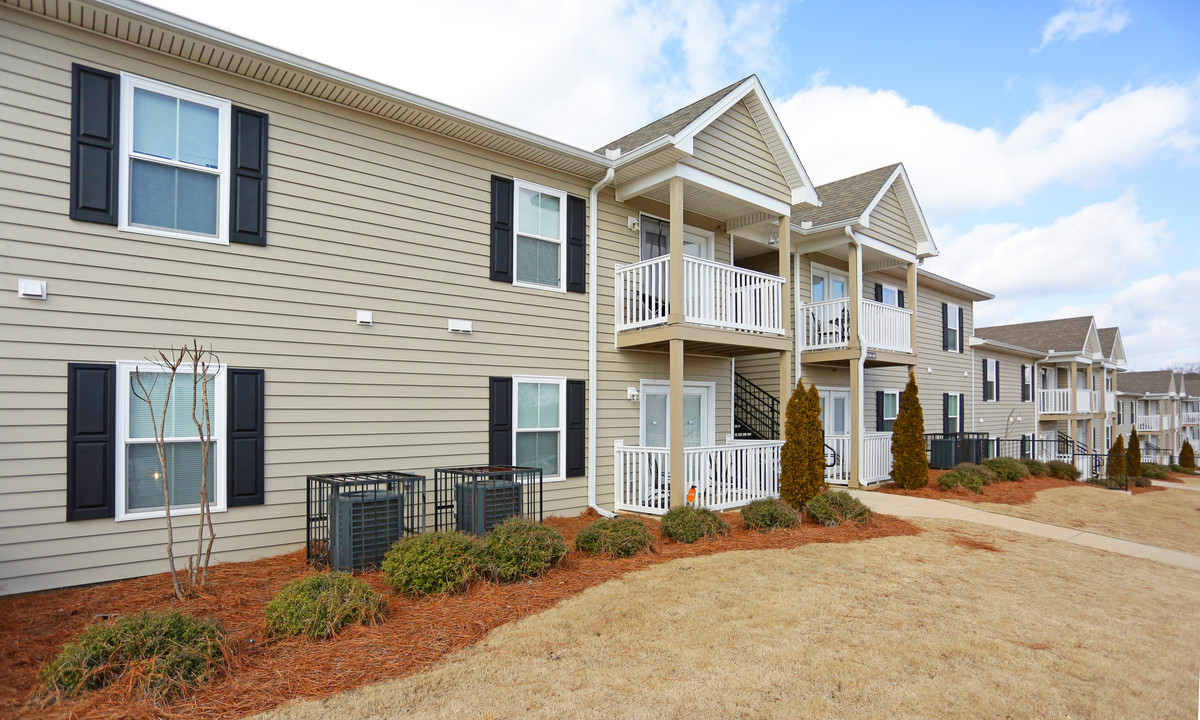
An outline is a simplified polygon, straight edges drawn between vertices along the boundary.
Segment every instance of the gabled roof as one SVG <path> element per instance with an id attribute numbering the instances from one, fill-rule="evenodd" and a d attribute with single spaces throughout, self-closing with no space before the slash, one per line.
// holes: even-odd
<path id="1" fill-rule="evenodd" d="M 1129 372 L 1118 374 L 1117 385 L 1118 391 L 1122 393 L 1139 394 L 1166 394 L 1172 392 L 1174 388 L 1173 380 L 1174 372 L 1170 370 L 1157 370 L 1155 371 Z"/>
<path id="2" fill-rule="evenodd" d="M 1008 344 L 1048 352 L 1069 352 L 1084 353 L 1095 320 L 1090 316 L 976 328 L 975 335 L 981 338 L 994 340 Z"/>
<path id="3" fill-rule="evenodd" d="M 600 148 L 596 152 L 602 155 L 608 150 L 619 150 L 623 154 L 647 144 L 661 137 L 678 135 L 690 124 L 750 78 L 745 78 L 652 122 Z"/>
<path id="4" fill-rule="evenodd" d="M 1119 331 L 1115 326 L 1111 328 L 1101 328 L 1097 330 L 1098 335 L 1101 343 L 1101 348 L 1103 353 L 1106 358 L 1111 358 Z"/>
<path id="5" fill-rule="evenodd" d="M 1186 391 L 1188 397 L 1200 397 L 1200 373 L 1181 373 L 1182 381 L 1182 385 L 1181 392 Z"/>

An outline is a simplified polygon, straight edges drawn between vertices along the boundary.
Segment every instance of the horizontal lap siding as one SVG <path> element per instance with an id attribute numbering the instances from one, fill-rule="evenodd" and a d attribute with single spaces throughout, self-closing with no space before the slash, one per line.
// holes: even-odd
<path id="1" fill-rule="evenodd" d="M 989 436 L 1014 440 L 1020 439 L 1023 434 L 1036 434 L 1035 402 L 1025 402 L 1021 401 L 1021 364 L 1032 367 L 1033 360 L 977 348 L 974 355 L 975 370 L 972 389 L 974 421 L 971 428 L 972 432 L 986 432 Z M 999 400 L 992 402 L 984 402 L 983 394 L 982 367 L 984 359 L 999 361 Z"/>
<path id="2" fill-rule="evenodd" d="M 791 205 L 791 191 L 761 133 L 744 104 L 739 102 L 694 137 L 692 157 L 685 159 L 685 163 L 718 176 L 732 179 L 740 184 Z"/>
<path id="3" fill-rule="evenodd" d="M 912 229 L 897 198 L 895 188 L 893 187 L 886 192 L 869 216 L 869 228 L 862 230 L 862 234 L 868 235 L 911 253 L 915 253 L 917 248 Z"/>
<path id="4" fill-rule="evenodd" d="M 266 369 L 266 504 L 215 514 L 218 557 L 224 561 L 268 555 L 296 548 L 304 539 L 304 475 L 388 467 L 430 473 L 434 467 L 487 461 L 488 376 L 518 373 L 587 378 L 587 296 L 516 288 L 489 280 L 490 175 L 510 175 L 586 196 L 581 181 L 488 152 L 6 10 L 0 13 L 0 156 L 0 245 L 6 289 L 0 300 L 0 427 L 0 497 L 0 592 L 15 592 L 162 571 L 162 520 L 65 522 L 66 363 L 137 360 L 192 338 L 211 344 L 229 366 Z M 214 95 L 270 114 L 268 247 L 216 245 L 129 233 L 67 219 L 71 62 L 127 71 Z M 546 508 L 553 513 L 577 513 L 586 503 L 586 481 L 576 478 L 546 487 Z M 18 276 L 48 280 L 49 300 L 18 300 L 12 291 Z M 728 361 L 691 363 L 696 375 L 725 377 L 724 407 L 728 408 Z M 626 405 L 622 380 L 604 388 L 601 403 Z M 611 256 L 602 321 L 611 347 Z M 450 335 L 447 318 L 474 320 L 474 335 Z M 625 211 L 606 212 L 606 231 L 624 230 Z M 611 466 L 611 431 L 600 446 L 601 465 Z M 374 326 L 354 324 L 357 309 L 374 311 Z M 651 374 L 658 358 L 639 362 Z"/>
<path id="5" fill-rule="evenodd" d="M 915 375 L 927 433 L 941 433 L 943 429 L 942 393 L 963 393 L 966 415 L 965 429 L 971 430 L 970 413 L 973 382 L 970 347 L 964 342 L 964 353 L 943 351 L 941 303 L 955 303 L 963 308 L 963 330 L 969 339 L 973 331 L 973 306 L 971 301 L 922 285 L 918 276 L 917 301 L 916 305 L 917 319 L 916 349 L 918 358 Z"/>

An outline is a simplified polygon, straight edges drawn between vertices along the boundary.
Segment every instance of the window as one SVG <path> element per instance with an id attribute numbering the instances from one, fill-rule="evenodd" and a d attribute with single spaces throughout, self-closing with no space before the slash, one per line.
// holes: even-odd
<path id="1" fill-rule="evenodd" d="M 551 377 L 519 377 L 514 377 L 515 389 L 515 401 L 513 405 L 513 456 L 515 465 L 525 467 L 541 467 L 544 480 L 559 480 L 564 478 L 562 459 L 564 455 L 565 395 L 566 379 Z"/>
<path id="2" fill-rule="evenodd" d="M 995 402 L 998 398 L 998 360 L 993 360 L 985 359 L 983 362 L 983 400 L 986 402 Z"/>
<path id="3" fill-rule="evenodd" d="M 1032 400 L 1033 366 L 1022 365 L 1022 401 L 1028 402 Z"/>
<path id="4" fill-rule="evenodd" d="M 668 220 L 642 213 L 639 217 L 640 236 L 641 240 L 640 260 L 647 260 L 668 255 L 670 251 L 670 224 Z M 685 256 L 712 260 L 713 233 L 684 225 L 683 234 L 683 251 Z"/>
<path id="5" fill-rule="evenodd" d="M 231 104 L 227 101 L 125 73 L 122 78 L 119 226 L 121 230 L 228 244 L 228 209 L 230 120 Z"/>
<path id="6" fill-rule="evenodd" d="M 948 394 L 944 395 L 945 415 L 943 426 L 943 432 L 947 434 L 956 433 L 960 431 L 961 424 L 960 417 L 960 394 Z"/>
<path id="7" fill-rule="evenodd" d="M 172 384 L 160 367 L 149 363 L 118 363 L 116 478 L 116 520 L 162 517 L 165 513 L 161 474 L 162 469 L 155 441 L 154 425 L 160 423 L 164 441 L 171 510 L 173 515 L 197 514 L 200 510 L 200 478 L 202 463 L 200 435 L 193 418 L 193 397 L 197 413 L 203 413 L 200 387 L 193 384 L 193 376 L 186 366 L 177 373 Z M 211 511 L 225 511 L 225 366 L 211 368 L 208 378 L 209 416 L 212 437 L 206 481 Z M 143 399 L 147 393 L 151 397 L 153 409 Z M 164 413 L 163 403 L 170 389 L 170 397 Z"/>
<path id="8" fill-rule="evenodd" d="M 896 391 L 884 391 L 883 396 L 883 410 L 882 414 L 883 422 L 882 426 L 884 431 L 891 431 L 898 413 L 899 399 L 900 392 Z"/>
<path id="9" fill-rule="evenodd" d="M 959 307 L 953 304 L 946 304 L 944 336 L 944 348 L 952 352 L 960 352 L 960 335 L 961 331 L 960 322 L 960 314 Z"/>
<path id="10" fill-rule="evenodd" d="M 515 180 L 515 225 L 516 229 L 515 258 L 515 285 L 564 291 L 566 219 L 566 193 L 522 181 Z"/>
<path id="11" fill-rule="evenodd" d="M 1106 373 L 1105 376 L 1105 388 L 1106 392 L 1113 392 L 1113 380 L 1112 376 Z"/>
<path id="12" fill-rule="evenodd" d="M 898 287 L 881 282 L 880 286 L 881 302 L 888 305 L 896 307 L 900 307 L 900 292 Z"/>

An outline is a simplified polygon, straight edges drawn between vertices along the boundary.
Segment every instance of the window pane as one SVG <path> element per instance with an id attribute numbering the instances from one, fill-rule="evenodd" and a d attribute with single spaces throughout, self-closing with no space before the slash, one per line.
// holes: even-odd
<path id="1" fill-rule="evenodd" d="M 685 394 L 683 400 L 684 410 L 683 414 L 684 420 L 684 447 L 697 447 L 702 445 L 704 437 L 703 433 L 702 400 L 700 396 Z"/>
<path id="2" fill-rule="evenodd" d="M 558 432 L 518 432 L 516 438 L 515 465 L 529 467 L 540 467 L 545 477 L 552 477 L 558 475 Z"/>
<path id="3" fill-rule="evenodd" d="M 645 421 L 644 434 L 646 447 L 665 447 L 667 443 L 666 430 L 667 408 L 667 396 L 662 394 L 647 394 L 642 397 L 645 404 Z"/>
<path id="4" fill-rule="evenodd" d="M 540 222 L 539 193 L 525 188 L 519 188 L 517 211 L 518 217 L 518 233 L 538 235 Z"/>
<path id="5" fill-rule="evenodd" d="M 155 445 L 151 443 L 127 445 L 126 481 L 126 508 L 130 511 L 163 510 L 163 494 L 160 463 Z M 201 451 L 200 443 L 168 443 L 166 447 L 166 465 L 172 507 L 187 506 L 198 506 L 200 501 Z M 206 481 L 210 502 L 215 502 L 214 468 L 217 449 L 215 445 L 210 448 L 210 459 Z"/>
<path id="6" fill-rule="evenodd" d="M 131 164 L 130 205 L 130 220 L 132 224 L 180 230 L 210 235 L 217 235 L 218 187 L 220 179 L 216 175 L 170 167 L 147 161 L 133 160 Z"/>
<path id="7" fill-rule="evenodd" d="M 640 260 L 646 260 L 669 254 L 669 223 L 651 217 L 643 216 L 640 221 L 641 227 L 641 238 L 642 242 Z"/>
<path id="8" fill-rule="evenodd" d="M 193 419 L 193 378 L 191 374 L 180 373 L 176 377 L 170 400 L 170 405 L 164 419 L 162 410 L 169 383 L 167 374 L 160 372 L 141 372 L 141 387 L 138 382 L 138 374 L 130 374 L 129 422 L 129 438 L 134 439 L 149 439 L 154 437 L 153 422 L 163 422 L 164 438 L 198 437 L 200 433 Z M 215 433 L 215 427 L 212 422 L 212 413 L 215 402 L 215 377 L 209 376 L 207 380 L 209 402 L 208 425 Z M 204 420 L 203 394 L 195 396 L 195 416 Z M 152 406 L 146 403 L 145 397 L 151 398 Z"/>
<path id="9" fill-rule="evenodd" d="M 534 383 L 517 383 L 517 429 L 538 428 L 538 385 Z"/>
<path id="10" fill-rule="evenodd" d="M 219 112 L 217 108 L 185 100 L 179 100 L 179 161 L 211 168 L 218 168 L 218 162 Z"/>
<path id="11" fill-rule="evenodd" d="M 558 243 L 545 241 L 518 235 L 517 246 L 517 279 L 523 282 L 559 287 L 559 253 L 562 246 Z"/>
<path id="12" fill-rule="evenodd" d="M 217 175 L 177 169 L 177 209 L 176 214 L 178 230 L 213 235 L 217 235 L 218 186 L 220 181 Z"/>
<path id="13" fill-rule="evenodd" d="M 952 417 L 957 417 L 958 413 L 958 395 L 950 395 L 948 399 L 948 415 Z"/>
<path id="14" fill-rule="evenodd" d="M 844 434 L 847 426 L 846 417 L 846 408 L 847 402 L 845 398 L 841 397 L 837 397 L 833 399 L 834 418 L 833 419 L 833 433 L 839 435 Z"/>
<path id="15" fill-rule="evenodd" d="M 179 101 L 175 98 L 141 88 L 134 88 L 134 110 L 133 151 L 167 159 L 176 159 L 176 143 L 178 124 L 177 110 Z"/>
<path id="16" fill-rule="evenodd" d="M 897 407 L 898 399 L 896 394 L 890 393 L 885 393 L 884 398 L 884 418 L 895 418 L 897 415 Z"/>
<path id="17" fill-rule="evenodd" d="M 560 239 L 560 199 L 556 196 L 545 194 L 540 194 L 540 211 L 539 215 L 540 223 L 539 234 L 544 237 L 556 239 Z"/>
<path id="18" fill-rule="evenodd" d="M 559 424 L 559 385 L 550 383 L 538 384 L 539 398 L 539 422 L 538 427 L 545 428 L 557 428 Z"/>
<path id="19" fill-rule="evenodd" d="M 813 275 L 812 280 L 812 302 L 821 302 L 825 300 L 825 280 L 823 276 L 819 275 Z"/>
<path id="20" fill-rule="evenodd" d="M 884 286 L 882 293 L 883 303 L 894 306 L 898 306 L 898 300 L 897 289 L 895 288 Z"/>

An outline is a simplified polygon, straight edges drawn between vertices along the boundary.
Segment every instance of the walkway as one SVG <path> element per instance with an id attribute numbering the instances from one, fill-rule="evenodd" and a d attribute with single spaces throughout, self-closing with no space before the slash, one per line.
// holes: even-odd
<path id="1" fill-rule="evenodd" d="M 850 490 L 851 494 L 876 512 L 901 517 L 960 520 L 1057 540 L 1140 558 L 1150 559 L 1177 566 L 1200 571 L 1200 556 L 1106 536 L 976 509 L 939 500 L 904 496 L 872 491 Z"/>
<path id="2" fill-rule="evenodd" d="M 1173 482 L 1156 480 L 1151 480 L 1151 485 L 1174 489 L 1180 489 L 1200 492 L 1200 487 L 1185 484 L 1177 482 Z"/>

